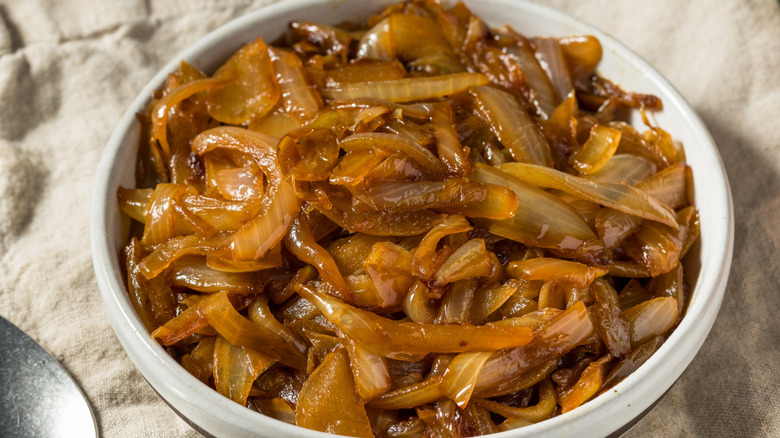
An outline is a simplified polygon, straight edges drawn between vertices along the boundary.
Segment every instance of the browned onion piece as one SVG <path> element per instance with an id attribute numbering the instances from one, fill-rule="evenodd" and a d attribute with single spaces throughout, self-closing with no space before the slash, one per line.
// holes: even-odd
<path id="1" fill-rule="evenodd" d="M 576 85 L 583 84 L 595 70 L 602 57 L 603 51 L 602 47 L 598 39 L 591 35 L 579 35 L 575 36 L 564 37 L 559 39 L 559 44 L 566 60 L 566 63 L 570 71 L 572 82 Z"/>
<path id="2" fill-rule="evenodd" d="M 359 150 L 369 150 L 377 148 L 392 152 L 403 152 L 411 157 L 428 170 L 436 174 L 446 174 L 446 171 L 440 160 L 427 149 L 409 139 L 395 135 L 382 133 L 364 133 L 350 136 L 341 141 L 339 144 L 341 148 L 348 152 Z"/>
<path id="3" fill-rule="evenodd" d="M 457 131 L 454 123 L 452 111 L 449 106 L 437 106 L 432 117 L 432 123 L 437 140 L 438 152 L 439 157 L 451 175 L 465 175 L 470 172 L 472 167 L 468 155 L 468 149 L 464 149 L 460 143 L 457 136 Z"/>
<path id="4" fill-rule="evenodd" d="M 392 43 L 394 47 L 396 56 L 402 61 L 408 64 L 411 69 L 423 69 L 427 67 L 432 67 L 440 74 L 447 74 L 467 71 L 455 55 L 448 41 L 437 24 L 429 18 L 414 14 L 394 14 L 387 18 L 392 37 Z"/>
<path id="5" fill-rule="evenodd" d="M 346 230 L 379 236 L 412 236 L 427 232 L 433 225 L 438 216 L 430 210 L 420 210 L 396 212 L 384 211 L 354 211 L 349 204 L 338 199 L 332 199 L 333 205 L 329 208 L 315 203 L 315 208 L 334 222 Z"/>
<path id="6" fill-rule="evenodd" d="M 325 82 L 328 87 L 337 87 L 346 83 L 389 80 L 402 78 L 406 75 L 406 71 L 401 63 L 396 60 L 375 62 L 371 61 L 360 61 L 331 68 L 325 71 L 326 78 Z"/>
<path id="7" fill-rule="evenodd" d="M 364 345 L 370 351 L 385 357 L 406 360 L 433 352 L 448 353 L 506 348 L 527 344 L 531 338 L 530 330 L 523 327 L 516 328 L 510 327 L 424 324 L 397 322 L 360 309 L 354 308 L 336 299 L 316 292 L 304 286 L 300 288 L 299 293 L 316 305 L 329 321 L 339 327 L 343 332 Z"/>
<path id="8" fill-rule="evenodd" d="M 517 348 L 498 351 L 484 364 L 476 384 L 475 395 L 482 397 L 491 397 L 517 391 L 514 380 L 533 368 L 542 365 L 551 360 L 556 360 L 564 353 L 585 342 L 591 335 L 594 329 L 586 308 L 583 302 L 579 302 L 534 331 L 534 339 L 526 346 Z"/>
<path id="9" fill-rule="evenodd" d="M 214 75 L 214 79 L 234 79 L 230 84 L 220 88 L 210 89 L 206 97 L 209 114 L 215 119 L 221 122 L 236 125 L 244 123 L 254 118 L 261 117 L 273 108 L 279 98 L 279 87 L 274 78 L 274 70 L 268 53 L 268 49 L 263 39 L 259 38 L 253 42 L 242 47 L 224 64 L 217 71 Z"/>
<path id="10" fill-rule="evenodd" d="M 268 51 L 281 93 L 281 106 L 287 112 L 296 116 L 300 121 L 305 123 L 316 118 L 319 108 L 322 104 L 321 99 L 313 85 L 308 84 L 305 78 L 302 64 L 299 58 L 293 53 L 270 47 Z"/>
<path id="11" fill-rule="evenodd" d="M 240 128 L 228 127 L 218 127 L 205 132 L 196 137 L 192 145 L 193 150 L 200 154 L 219 148 L 237 150 L 251 156 L 264 172 L 267 179 L 267 186 L 264 200 L 258 216 L 248 222 L 232 235 L 228 244 L 232 257 L 237 260 L 259 259 L 272 247 L 279 243 L 298 212 L 300 204 L 289 184 L 281 178 L 281 173 L 275 164 L 276 154 L 275 146 L 267 136 Z"/>
<path id="12" fill-rule="evenodd" d="M 596 300 L 596 304 L 593 309 L 593 314 L 596 323 L 595 327 L 611 354 L 615 357 L 621 357 L 627 355 L 631 350 L 629 335 L 629 324 L 620 308 L 618 296 L 617 292 L 605 281 L 601 279 L 597 279 L 592 285 L 593 294 Z"/>
<path id="13" fill-rule="evenodd" d="M 497 414 L 509 419 L 518 419 L 534 423 L 547 419 L 553 415 L 557 406 L 556 394 L 550 379 L 543 379 L 539 387 L 539 400 L 536 405 L 523 408 L 512 407 L 504 404 L 485 399 L 476 399 L 474 402 Z"/>
<path id="14" fill-rule="evenodd" d="M 180 287 L 186 287 L 197 291 L 213 293 L 228 289 L 234 294 L 248 294 L 261 292 L 263 288 L 263 283 L 260 277 L 252 273 L 238 272 L 227 272 L 216 270 L 208 266 L 206 258 L 202 257 L 184 257 L 174 261 L 168 274 L 172 285 Z"/>
<path id="15" fill-rule="evenodd" d="M 293 221 L 288 232 L 283 240 L 285 247 L 300 260 L 306 263 L 313 265 L 318 271 L 321 277 L 332 286 L 341 298 L 349 302 L 354 301 L 354 296 L 352 292 L 346 284 L 332 256 L 321 246 L 316 241 L 312 233 L 308 218 L 304 215 L 300 214 Z"/>
<path id="16" fill-rule="evenodd" d="M 598 392 L 602 386 L 606 365 L 613 359 L 611 355 L 607 354 L 598 360 L 590 363 L 582 373 L 580 378 L 572 387 L 565 390 L 559 397 L 559 401 L 563 412 L 567 412 L 579 406 L 588 400 Z"/>
<path id="17" fill-rule="evenodd" d="M 423 238 L 415 251 L 412 264 L 413 271 L 416 276 L 426 281 L 430 280 L 433 276 L 435 272 L 433 264 L 436 252 L 436 248 L 442 238 L 448 235 L 464 232 L 472 230 L 471 226 L 464 216 L 460 215 L 448 215 L 439 220 L 427 234 Z"/>
<path id="18" fill-rule="evenodd" d="M 171 152 L 168 142 L 167 123 L 170 111 L 183 100 L 199 92 L 215 89 L 226 86 L 236 80 L 234 75 L 226 73 L 221 75 L 217 75 L 213 78 L 196 80 L 180 86 L 162 98 L 156 103 L 152 112 L 152 134 L 151 141 L 156 141 L 159 145 L 165 158 L 170 158 Z"/>
<path id="19" fill-rule="evenodd" d="M 462 324 L 467 323 L 469 311 L 477 285 L 476 279 L 471 278 L 454 281 L 449 287 L 447 291 L 442 298 L 440 308 L 437 316 L 434 321 L 436 324 Z"/>
<path id="20" fill-rule="evenodd" d="M 214 348 L 214 381 L 217 391 L 223 395 L 240 404 L 245 406 L 252 385 L 259 375 L 275 362 L 272 358 L 255 350 L 241 346 L 233 346 L 221 336 L 217 336 Z"/>
<path id="21" fill-rule="evenodd" d="M 515 161 L 548 166 L 553 165 L 549 145 L 539 129 L 513 96 L 496 88 L 484 86 L 470 89 L 477 107 L 489 123 L 492 131 L 509 151 Z"/>
<path id="22" fill-rule="evenodd" d="M 692 206 L 677 212 L 678 227 L 674 229 L 655 222 L 647 222 L 639 228 L 623 246 L 627 254 L 646 268 L 651 277 L 669 272 L 678 264 L 687 238 L 688 230 L 697 223 L 698 219 L 697 213 Z"/>
<path id="23" fill-rule="evenodd" d="M 377 296 L 377 306 L 383 308 L 399 305 L 415 280 L 411 274 L 412 256 L 410 252 L 397 245 L 387 242 L 376 242 L 372 247 L 370 252 L 362 263 L 375 287 Z"/>
<path id="24" fill-rule="evenodd" d="M 339 157 L 339 150 L 338 139 L 330 129 L 322 128 L 300 128 L 289 132 L 279 141 L 277 162 L 279 168 L 284 175 L 299 181 L 320 181 L 328 179 Z"/>

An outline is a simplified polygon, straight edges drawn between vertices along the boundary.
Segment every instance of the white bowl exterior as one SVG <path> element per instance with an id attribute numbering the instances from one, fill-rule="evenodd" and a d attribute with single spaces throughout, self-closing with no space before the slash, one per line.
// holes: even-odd
<path id="1" fill-rule="evenodd" d="M 465 3 L 493 28 L 507 23 L 527 36 L 589 34 L 597 36 L 603 45 L 604 55 L 598 71 L 627 90 L 655 94 L 664 101 L 664 110 L 654 115 L 657 123 L 684 144 L 689 165 L 693 168 L 697 199 L 707 201 L 697 203 L 701 219 L 701 267 L 685 317 L 664 345 L 643 366 L 611 390 L 571 412 L 537 424 L 495 435 L 499 437 L 527 437 L 548 434 L 559 436 L 581 435 L 590 436 L 607 435 L 619 429 L 645 411 L 667 391 L 689 364 L 703 343 L 715 319 L 725 290 L 733 244 L 733 210 L 725 171 L 713 141 L 700 119 L 675 89 L 653 68 L 611 37 L 566 15 L 543 6 L 516 0 L 472 0 Z M 151 385 L 169 404 L 203 431 L 221 437 L 258 436 L 322 437 L 333 436 L 288 425 L 253 412 L 223 397 L 194 378 L 153 341 L 133 309 L 123 282 L 118 256 L 126 235 L 126 227 L 117 208 L 116 191 L 119 185 L 132 187 L 140 128 L 135 118 L 135 113 L 144 112 L 153 91 L 161 86 L 169 72 L 176 70 L 182 58 L 211 72 L 238 48 L 259 36 L 271 41 L 286 29 L 288 21 L 309 20 L 325 23 L 336 23 L 346 20 L 361 20 L 395 0 L 366 1 L 358 0 L 290 0 L 252 12 L 217 29 L 177 56 L 156 75 L 132 103 L 109 140 L 97 172 L 93 199 L 91 237 L 95 272 L 103 301 L 116 334 L 128 355 Z"/>

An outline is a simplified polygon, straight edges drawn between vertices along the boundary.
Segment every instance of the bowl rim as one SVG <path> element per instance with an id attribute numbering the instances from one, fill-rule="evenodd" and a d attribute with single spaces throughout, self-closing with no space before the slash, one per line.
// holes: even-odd
<path id="1" fill-rule="evenodd" d="M 599 420 L 607 434 L 617 430 L 628 422 L 617 420 L 610 409 L 620 407 L 629 421 L 639 415 L 671 387 L 698 352 L 713 324 L 724 295 L 733 252 L 734 228 L 733 204 L 725 168 L 715 143 L 699 116 L 676 89 L 648 63 L 610 35 L 561 11 L 524 0 L 487 0 L 478 4 L 527 11 L 546 20 L 570 22 L 576 30 L 593 34 L 619 57 L 632 64 L 672 100 L 664 99 L 665 107 L 676 105 L 702 147 L 709 168 L 720 170 L 707 176 L 714 179 L 714 186 L 707 188 L 720 194 L 715 200 L 722 203 L 723 217 L 710 218 L 717 226 L 719 240 L 708 250 L 708 257 L 720 263 L 699 274 L 694 288 L 695 298 L 703 294 L 710 299 L 692 299 L 680 324 L 656 353 L 641 367 L 610 390 L 570 412 L 520 429 L 498 433 L 496 437 L 522 437 L 555 430 L 573 433 L 583 430 L 587 423 Z M 153 388 L 183 400 L 195 397 L 216 411 L 219 417 L 228 421 L 241 421 L 263 426 L 265 432 L 290 436 L 326 437 L 331 435 L 290 425 L 253 412 L 223 397 L 188 373 L 151 338 L 130 304 L 118 262 L 118 251 L 112 251 L 113 236 L 108 235 L 109 224 L 116 209 L 116 195 L 110 191 L 114 176 L 125 163 L 116 162 L 118 155 L 136 126 L 135 113 L 143 111 L 150 100 L 153 91 L 161 86 L 168 74 L 177 68 L 181 60 L 202 59 L 206 48 L 240 33 L 258 21 L 311 6 L 350 2 L 339 0 L 288 0 L 262 7 L 231 20 L 210 32 L 180 52 L 160 69 L 134 99 L 111 134 L 101 158 L 95 178 L 90 230 L 93 264 L 100 294 L 112 326 L 125 351 Z M 383 0 L 374 3 L 377 9 L 395 1 Z M 471 9 L 478 9 L 476 0 L 465 1 Z M 633 401 L 633 406 L 620 403 L 619 397 Z M 666 376 L 657 376 L 661 370 L 667 371 Z M 214 412 L 202 411 L 206 415 L 216 416 Z"/>

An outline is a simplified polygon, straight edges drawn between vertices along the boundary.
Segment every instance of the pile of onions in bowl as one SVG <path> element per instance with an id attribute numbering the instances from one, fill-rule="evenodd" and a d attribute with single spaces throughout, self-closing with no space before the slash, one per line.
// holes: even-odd
<path id="1" fill-rule="evenodd" d="M 260 38 L 243 46 L 210 77 L 186 62 L 172 74 L 139 120 L 144 128 L 137 161 L 137 188 L 119 188 L 119 208 L 136 221 L 123 253 L 131 302 L 147 329 L 187 371 L 225 396 L 260 413 L 307 428 L 347 435 L 400 437 L 481 435 L 529 425 L 574 409 L 634 372 L 658 349 L 683 316 L 687 296 L 680 261 L 699 235 L 698 213 L 692 205 L 692 177 L 682 149 L 668 133 L 650 123 L 644 112 L 662 108 L 655 96 L 627 92 L 594 73 L 601 57 L 601 44 L 592 36 L 529 39 L 509 27 L 491 30 L 461 3 L 448 10 L 433 0 L 395 4 L 361 24 L 327 25 L 295 21 L 272 47 Z M 630 111 L 640 111 L 647 128 L 641 133 L 626 122 Z"/>

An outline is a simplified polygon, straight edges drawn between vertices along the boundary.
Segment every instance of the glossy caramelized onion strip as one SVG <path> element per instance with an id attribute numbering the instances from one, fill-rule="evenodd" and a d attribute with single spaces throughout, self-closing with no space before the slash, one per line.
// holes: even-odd
<path id="1" fill-rule="evenodd" d="M 276 47 L 258 39 L 240 48 L 210 76 L 185 63 L 169 77 L 143 115 L 135 188 L 118 189 L 118 207 L 132 219 L 131 236 L 122 253 L 131 303 L 145 327 L 187 371 L 228 398 L 262 414 L 306 428 L 353 436 L 410 437 L 481 435 L 521 427 L 571 411 L 629 376 L 658 350 L 683 317 L 689 296 L 682 258 L 694 247 L 700 230 L 691 177 L 681 146 L 659 127 L 648 125 L 642 133 L 619 117 L 662 107 L 654 96 L 626 92 L 595 73 L 603 51 L 593 36 L 529 38 L 506 26 L 492 31 L 460 2 L 448 10 L 435 0 L 413 0 L 391 6 L 362 22 L 335 26 L 295 21 Z"/>

